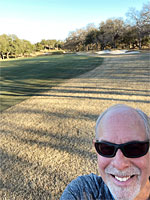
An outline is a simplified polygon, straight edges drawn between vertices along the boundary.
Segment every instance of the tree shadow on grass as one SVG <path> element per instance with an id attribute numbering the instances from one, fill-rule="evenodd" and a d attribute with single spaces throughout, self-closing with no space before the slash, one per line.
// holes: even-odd
<path id="1" fill-rule="evenodd" d="M 0 199 L 23 200 L 29 199 L 36 200 L 47 199 L 45 200 L 57 199 L 61 194 L 65 187 L 66 187 L 67 183 L 71 181 L 68 176 L 64 176 L 65 173 L 50 166 L 44 167 L 38 163 L 34 163 L 18 156 L 14 153 L 10 154 L 2 149 L 0 149 L 0 159 L 1 163 L 0 168 L 1 172 L 0 181 Z"/>
<path id="2" fill-rule="evenodd" d="M 44 199 L 51 199 L 51 192 L 40 187 L 37 182 L 32 181 L 31 177 L 29 177 L 29 173 L 25 172 L 27 169 L 29 172 L 35 169 L 37 166 L 34 164 L 22 158 L 17 156 L 13 153 L 11 155 L 2 149 L 0 149 L 1 171 L 2 172 L 0 180 L 0 188 L 1 192 L 0 197 L 2 200 L 3 198 L 10 199 L 36 199 L 34 200 L 46 198 Z M 35 175 L 34 179 L 38 178 L 35 173 Z M 41 170 L 47 170 L 42 168 L 41 168 Z M 33 188 L 33 184 L 34 182 L 35 186 Z"/>
<path id="3" fill-rule="evenodd" d="M 104 58 L 96 58 L 84 56 L 55 56 L 51 57 L 45 57 L 33 59 L 29 59 L 21 61 L 18 60 L 14 62 L 12 60 L 10 68 L 9 66 L 10 64 L 6 62 L 4 64 L 7 66 L 1 68 L 1 79 L 2 103 L 2 107 L 5 100 L 6 102 L 8 97 L 12 99 L 12 103 L 16 101 L 16 97 L 22 96 L 22 98 L 17 98 L 17 102 L 24 100 L 24 97 L 29 97 L 35 95 L 33 94 L 44 92 L 50 90 L 54 85 L 58 85 L 66 80 L 76 77 L 89 71 L 93 69 L 102 64 Z M 8 101 L 5 105 L 7 107 L 12 104 Z"/>
<path id="4" fill-rule="evenodd" d="M 109 101 L 113 101 L 128 102 L 143 103 L 148 103 L 149 105 L 150 101 L 148 100 L 144 100 L 140 99 L 142 100 L 128 99 L 115 98 L 111 97 L 113 98 L 106 98 L 92 97 L 87 97 L 73 96 L 69 95 L 71 96 L 67 95 L 69 96 L 65 95 L 48 95 L 52 97 L 56 97 L 59 98 L 57 97 L 63 98 L 61 97 L 68 98 L 73 98 L 86 99 L 99 100 L 106 101 L 104 100 Z"/>
<path id="5" fill-rule="evenodd" d="M 53 84 L 57 84 L 67 79 L 73 78 L 84 73 L 89 71 L 102 64 L 103 60 L 103 58 L 82 57 L 78 56 L 73 56 L 69 58 L 71 56 L 62 57 L 59 56 L 55 57 L 50 57 L 49 56 L 48 61 L 45 65 L 42 61 L 46 60 L 45 56 L 39 60 L 37 58 L 32 60 L 27 61 L 29 60 L 15 61 L 14 66 L 8 67 L 2 67 L 1 70 L 1 80 L 2 82 L 1 89 L 5 91 L 18 93 L 25 94 L 30 94 L 46 88 L 46 89 L 50 89 Z M 88 65 L 89 62 L 89 67 Z"/>
<path id="6" fill-rule="evenodd" d="M 58 197 L 62 192 L 66 186 L 71 180 L 65 172 L 60 171 L 55 168 L 51 162 L 47 168 L 42 166 L 42 161 L 38 160 L 34 162 L 28 160 L 28 157 L 25 161 L 25 157 L 18 157 L 17 152 L 21 150 L 19 150 L 19 146 L 26 145 L 32 146 L 38 148 L 39 150 L 44 148 L 45 149 L 50 148 L 57 152 L 56 156 L 63 153 L 68 153 L 72 155 L 72 157 L 77 156 L 81 158 L 89 160 L 91 162 L 96 160 L 96 154 L 90 151 L 87 147 L 91 145 L 92 141 L 88 138 L 82 136 L 82 133 L 78 138 L 77 136 L 67 135 L 55 134 L 51 132 L 39 131 L 32 129 L 23 128 L 18 126 L 17 129 L 19 133 L 28 133 L 30 136 L 30 133 L 35 134 L 37 139 L 30 139 L 19 135 L 13 132 L 13 127 L 16 124 L 12 124 L 12 131 L 8 132 L 5 128 L 2 132 L 2 134 L 9 134 L 9 137 L 13 138 L 18 143 L 18 149 L 15 149 L 16 155 L 13 151 L 11 155 L 2 149 L 0 150 L 1 166 L 1 170 L 2 174 L 0 182 L 0 188 L 2 192 L 0 197 L 8 197 L 8 199 L 18 199 L 16 198 L 25 199 L 34 199 L 38 200 L 43 199 L 54 199 Z M 46 189 L 40 185 L 45 184 L 50 188 Z M 45 141 L 41 141 L 43 136 L 49 139 Z M 45 174 L 46 180 L 43 176 L 41 181 L 40 177 L 45 175 L 41 174 Z M 26 150 L 27 152 L 31 151 L 31 147 L 30 150 Z M 60 165 L 58 160 L 58 165 Z M 51 164 L 53 167 L 51 168 Z"/>
<path id="7" fill-rule="evenodd" d="M 13 133 L 13 131 L 9 131 L 9 136 L 15 140 L 16 140 L 22 144 L 28 144 L 32 146 L 36 144 L 37 145 L 40 147 L 49 147 L 55 150 L 57 150 L 61 152 L 65 152 L 70 153 L 73 155 L 82 156 L 80 157 L 86 158 L 90 160 L 93 159 L 94 161 L 95 157 L 95 153 L 89 151 L 90 148 L 92 148 L 92 138 L 83 136 L 83 132 L 79 132 L 81 133 L 77 136 L 74 136 L 70 134 L 69 135 L 59 134 L 55 134 L 51 132 L 47 132 L 39 130 L 35 130 L 31 128 L 30 129 L 17 126 L 17 130 L 21 133 L 25 133 L 25 132 L 29 134 L 31 133 L 38 136 L 39 139 L 28 139 L 25 137 L 20 137 L 20 136 Z M 45 141 L 40 141 L 40 138 L 41 140 L 43 136 L 49 139 Z M 4 130 L 2 130 L 2 134 L 7 134 L 8 136 L 8 131 Z M 11 124 L 12 128 L 15 125 Z"/>
<path id="8" fill-rule="evenodd" d="M 150 101 L 148 100 L 143 100 L 142 96 L 143 97 L 150 97 L 150 90 L 135 90 L 127 89 L 109 88 L 94 88 L 96 89 L 100 89 L 100 91 L 91 90 L 91 88 L 86 87 L 86 90 L 77 90 L 75 89 L 71 90 L 69 86 L 65 87 L 65 89 L 60 89 L 61 86 L 60 86 L 56 89 L 52 88 L 51 91 L 53 93 L 55 92 L 55 94 L 44 94 L 45 93 L 34 94 L 34 96 L 42 97 L 46 97 L 67 98 L 77 98 L 84 99 L 103 100 L 111 100 L 125 102 L 129 102 L 146 103 L 150 103 Z M 6 96 L 11 96 L 11 95 L 15 97 L 28 97 L 32 96 L 32 94 L 22 95 L 14 94 L 16 95 L 10 94 L 4 94 Z M 129 99 L 121 98 L 114 98 L 115 95 L 130 97 L 132 96 L 137 97 L 141 97 L 141 99 L 137 99 L 127 98 Z M 102 97 L 92 97 L 91 94 L 101 95 L 112 95 L 112 98 Z M 82 94 L 84 96 L 79 96 L 80 93 L 80 95 Z M 70 94 L 66 95 L 64 95 L 68 93 Z M 1 94 L 2 96 L 3 94 L 3 93 Z M 63 95 L 61 94 L 64 93 Z M 72 94 L 74 95 L 69 95 Z M 76 94 L 78 95 L 75 95 Z"/>

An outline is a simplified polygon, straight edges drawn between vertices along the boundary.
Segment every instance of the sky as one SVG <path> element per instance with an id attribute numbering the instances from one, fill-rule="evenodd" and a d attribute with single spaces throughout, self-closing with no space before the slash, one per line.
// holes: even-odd
<path id="1" fill-rule="evenodd" d="M 94 23 L 96 27 L 103 21 L 105 21 L 110 18 L 120 18 L 126 19 L 126 14 L 129 8 L 133 7 L 137 10 L 141 10 L 144 4 L 149 2 L 146 0 L 3 0 L 0 4 L 0 35 L 5 34 L 14 34 L 20 39 L 24 39 L 29 40 L 32 44 L 39 42 L 43 39 L 49 39 L 64 40 L 68 37 L 69 33 L 77 29 L 84 28 L 90 23 Z"/>

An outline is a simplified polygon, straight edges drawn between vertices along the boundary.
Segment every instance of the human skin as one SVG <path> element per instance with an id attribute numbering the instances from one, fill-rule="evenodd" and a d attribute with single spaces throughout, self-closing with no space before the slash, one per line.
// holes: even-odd
<path id="1" fill-rule="evenodd" d="M 98 161 L 98 166 L 100 174 L 105 182 L 109 188 L 115 199 L 123 200 L 127 200 L 134 199 L 140 192 L 146 183 L 150 174 L 150 151 L 144 156 L 137 158 L 128 158 L 124 156 L 120 149 L 116 152 L 116 156 L 112 158 L 108 158 L 101 156 L 97 153 Z M 144 141 L 148 139 L 146 133 L 145 126 L 143 120 L 135 110 L 129 107 L 124 106 L 120 106 L 114 108 L 106 113 L 103 117 L 97 129 L 97 139 L 114 143 L 119 144 L 125 143 L 131 141 Z"/>

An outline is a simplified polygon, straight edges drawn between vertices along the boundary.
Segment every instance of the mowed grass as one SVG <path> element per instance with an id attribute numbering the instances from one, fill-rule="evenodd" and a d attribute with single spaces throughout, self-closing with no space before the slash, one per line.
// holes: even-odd
<path id="1" fill-rule="evenodd" d="M 55 85 L 58 84 L 67 79 L 73 78 L 79 75 L 87 72 L 102 64 L 103 58 L 95 57 L 82 56 L 72 55 L 53 55 L 51 56 L 46 56 L 33 58 L 19 59 L 18 60 L 2 61 L 0 63 L 0 87 L 1 92 L 0 99 L 0 112 L 1 112 L 10 107 L 22 101 L 31 96 L 39 93 L 48 90 Z"/>

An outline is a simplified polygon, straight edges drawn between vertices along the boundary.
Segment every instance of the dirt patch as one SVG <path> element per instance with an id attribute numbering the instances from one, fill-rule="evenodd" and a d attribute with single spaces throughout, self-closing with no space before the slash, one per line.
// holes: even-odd
<path id="1" fill-rule="evenodd" d="M 24 200 L 29 199 L 34 200 L 47 199 L 58 199 L 66 186 L 71 180 L 80 175 L 91 173 L 98 173 L 97 168 L 96 156 L 92 144 L 92 140 L 94 133 L 95 122 L 99 114 L 109 106 L 118 103 L 124 103 L 137 108 L 138 107 L 150 115 L 150 75 L 149 54 L 139 54 L 134 56 L 105 57 L 103 64 L 95 69 L 83 75 L 52 88 L 50 91 L 33 97 L 9 109 L 1 114 L 0 126 L 1 128 L 0 157 L 1 170 L 0 175 L 0 199 Z"/>

